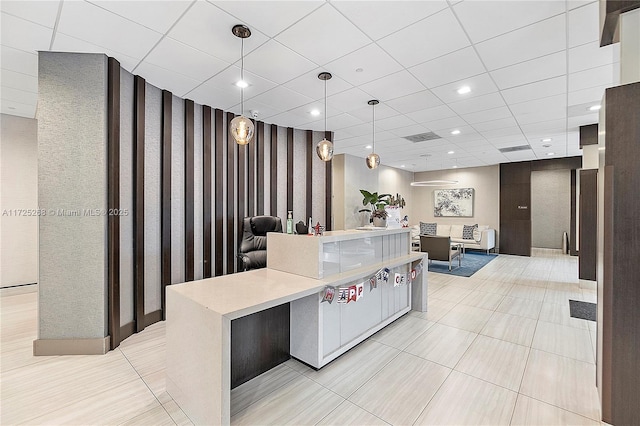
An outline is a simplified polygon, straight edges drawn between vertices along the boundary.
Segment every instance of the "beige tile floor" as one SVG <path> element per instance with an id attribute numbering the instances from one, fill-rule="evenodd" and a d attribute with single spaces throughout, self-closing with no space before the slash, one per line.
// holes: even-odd
<path id="1" fill-rule="evenodd" d="M 600 425 L 594 361 L 595 324 L 568 317 L 568 299 L 595 301 L 595 286 L 577 280 L 577 260 L 550 250 L 535 250 L 532 258 L 501 255 L 469 279 L 430 273 L 429 312 L 412 312 L 317 372 L 292 359 L 232 391 L 232 424 L 236 424 L 485 425 Z M 164 364 L 165 352 L 164 323 L 158 323 L 124 341 L 119 348 L 103 356 L 32 357 L 31 350 L 36 334 L 36 292 L 0 290 L 0 389 L 1 403 L 0 424 L 100 424 L 155 425 L 192 424 L 165 390 Z"/>

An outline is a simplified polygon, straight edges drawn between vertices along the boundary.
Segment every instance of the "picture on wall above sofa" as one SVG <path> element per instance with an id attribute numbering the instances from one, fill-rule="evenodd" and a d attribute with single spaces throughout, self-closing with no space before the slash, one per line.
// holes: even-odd
<path id="1" fill-rule="evenodd" d="M 434 217 L 473 217 L 473 210 L 474 188 L 459 188 L 457 189 L 446 189 L 434 190 Z"/>

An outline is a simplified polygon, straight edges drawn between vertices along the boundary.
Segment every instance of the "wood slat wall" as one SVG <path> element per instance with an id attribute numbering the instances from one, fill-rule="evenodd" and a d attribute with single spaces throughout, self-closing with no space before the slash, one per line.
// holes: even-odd
<path id="1" fill-rule="evenodd" d="M 171 228 L 172 230 L 171 193 L 172 187 L 171 183 L 172 175 L 172 125 L 173 103 L 173 96 L 171 92 L 164 90 L 162 93 L 162 130 L 161 153 L 161 249 L 162 262 L 161 263 L 161 307 L 164 319 L 164 313 L 166 310 L 165 287 L 171 283 L 172 264 L 171 266 L 172 238 Z"/>
<path id="2" fill-rule="evenodd" d="M 134 81 L 134 180 L 134 212 L 133 237 L 134 259 L 134 296 L 135 329 L 138 333 L 144 329 L 144 206 L 144 187 L 145 143 L 145 103 L 146 81 L 139 76 L 135 76 Z"/>
<path id="3" fill-rule="evenodd" d="M 191 100 L 185 100 L 184 118 L 185 140 L 185 207 L 184 205 L 185 216 L 185 281 L 194 281 L 194 259 L 195 255 L 194 250 L 194 157 L 194 102 Z"/>

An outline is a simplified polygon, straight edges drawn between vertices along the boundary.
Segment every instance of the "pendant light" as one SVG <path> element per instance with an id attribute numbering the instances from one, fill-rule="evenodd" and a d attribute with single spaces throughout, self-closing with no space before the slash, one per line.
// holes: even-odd
<path id="1" fill-rule="evenodd" d="M 326 162 L 332 160 L 333 156 L 334 147 L 332 142 L 326 139 L 326 134 L 327 128 L 326 124 L 327 120 L 327 80 L 331 79 L 332 75 L 327 72 L 321 72 L 318 76 L 319 79 L 324 81 L 324 122 L 325 136 L 322 141 L 317 144 L 316 148 L 316 152 L 318 156 L 321 160 Z"/>
<path id="2" fill-rule="evenodd" d="M 241 53 L 241 80 L 237 84 L 241 89 L 241 107 L 240 116 L 234 118 L 230 123 L 229 131 L 238 145 L 247 145 L 253 137 L 254 133 L 254 123 L 243 115 L 244 109 L 244 88 L 246 84 L 244 80 L 244 39 L 250 37 L 251 33 L 250 29 L 244 25 L 235 25 L 232 29 L 232 33 L 242 40 Z"/>
<path id="3" fill-rule="evenodd" d="M 409 184 L 412 186 L 441 186 L 455 184 L 459 182 L 456 180 L 427 180 L 425 181 L 414 181 Z M 428 169 L 428 159 L 432 154 L 425 154 L 420 156 L 425 157 L 425 171 L 429 170 Z"/>
<path id="4" fill-rule="evenodd" d="M 370 100 L 367 104 L 372 106 L 373 114 L 372 124 L 373 128 L 373 134 L 372 153 L 366 157 L 366 164 L 369 169 L 373 169 L 377 168 L 380 163 L 380 159 L 379 155 L 375 153 L 375 105 L 379 104 L 379 100 Z"/>

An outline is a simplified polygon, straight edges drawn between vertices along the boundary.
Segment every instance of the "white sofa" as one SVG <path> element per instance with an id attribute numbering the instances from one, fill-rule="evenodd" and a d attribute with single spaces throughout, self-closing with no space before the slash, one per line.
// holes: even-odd
<path id="1" fill-rule="evenodd" d="M 463 245 L 465 252 L 467 248 L 484 250 L 488 253 L 491 249 L 495 248 L 495 230 L 484 225 L 479 225 L 477 233 L 476 231 L 473 239 L 466 239 L 462 238 L 463 230 L 463 225 L 451 225 L 437 223 L 436 235 L 441 236 L 449 236 L 452 242 L 464 244 Z M 411 226 L 412 246 L 415 248 L 419 249 L 420 245 L 420 224 Z"/>

